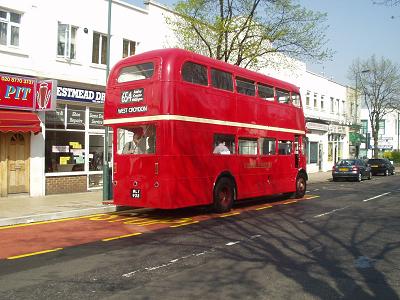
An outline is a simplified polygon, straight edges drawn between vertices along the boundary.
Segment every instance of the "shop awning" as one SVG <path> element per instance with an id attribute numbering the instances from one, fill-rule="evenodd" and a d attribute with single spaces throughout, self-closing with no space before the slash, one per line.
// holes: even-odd
<path id="1" fill-rule="evenodd" d="M 366 141 L 365 136 L 359 133 L 355 132 L 349 132 L 349 139 L 351 144 L 356 145 L 360 145 L 360 144 L 365 142 Z"/>
<path id="2" fill-rule="evenodd" d="M 19 111 L 0 110 L 0 132 L 28 132 L 39 133 L 41 130 L 40 121 L 36 113 L 33 112 Z"/>

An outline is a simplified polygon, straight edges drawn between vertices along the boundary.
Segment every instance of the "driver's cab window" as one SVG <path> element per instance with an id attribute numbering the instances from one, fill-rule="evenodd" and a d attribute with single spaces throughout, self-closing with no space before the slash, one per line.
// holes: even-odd
<path id="1" fill-rule="evenodd" d="M 122 155 L 129 154 L 155 154 L 156 138 L 156 130 L 155 125 L 151 124 L 152 125 L 135 126 L 118 128 L 117 133 L 117 153 Z"/>

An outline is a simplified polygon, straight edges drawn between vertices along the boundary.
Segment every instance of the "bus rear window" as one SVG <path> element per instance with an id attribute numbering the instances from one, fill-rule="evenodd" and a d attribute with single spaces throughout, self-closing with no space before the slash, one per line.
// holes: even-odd
<path id="1" fill-rule="evenodd" d="M 143 126 L 137 126 L 118 128 L 117 135 L 117 154 L 155 154 L 156 138 L 156 132 L 155 125 L 145 125 Z"/>
<path id="2" fill-rule="evenodd" d="M 122 68 L 117 79 L 117 83 L 121 83 L 140 80 L 147 79 L 152 77 L 154 73 L 154 64 L 151 62 L 147 62 L 149 63 L 145 63 L 126 67 Z"/>

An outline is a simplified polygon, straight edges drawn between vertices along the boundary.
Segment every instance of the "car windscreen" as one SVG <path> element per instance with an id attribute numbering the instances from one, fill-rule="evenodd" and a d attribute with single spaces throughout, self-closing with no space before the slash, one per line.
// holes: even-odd
<path id="1" fill-rule="evenodd" d="M 368 162 L 370 164 L 384 163 L 385 161 L 382 159 L 369 159 Z"/>

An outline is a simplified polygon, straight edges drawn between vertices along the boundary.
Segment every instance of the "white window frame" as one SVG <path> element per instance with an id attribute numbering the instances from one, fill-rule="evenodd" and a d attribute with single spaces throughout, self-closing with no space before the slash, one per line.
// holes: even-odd
<path id="1" fill-rule="evenodd" d="M 94 31 L 93 33 L 92 46 L 92 63 L 96 65 L 106 65 L 107 49 L 107 38 L 108 38 L 107 34 L 105 34 L 98 32 Z M 94 59 L 93 55 L 95 50 L 94 47 L 95 47 L 94 38 L 95 34 L 98 34 L 99 36 L 99 40 L 98 51 L 97 56 L 98 54 L 98 61 L 94 61 Z M 106 50 L 105 51 L 104 64 L 102 61 L 103 57 L 102 56 L 102 50 L 104 46 Z M 102 44 L 105 43 L 105 45 Z"/>
<path id="2" fill-rule="evenodd" d="M 136 53 L 137 43 L 138 42 L 130 40 L 126 39 L 123 39 L 123 49 L 122 58 L 123 58 L 134 55 Z M 126 42 L 127 44 L 127 56 L 124 56 L 124 46 Z M 131 48 L 133 47 L 133 49 Z M 133 43 L 133 46 L 132 45 Z"/>
<path id="3" fill-rule="evenodd" d="M 20 48 L 20 42 L 21 24 L 22 14 L 17 12 L 5 10 L 5 9 L 0 8 L 0 11 L 7 13 L 5 18 L 0 16 L 0 23 L 6 24 L 7 29 L 6 36 L 6 44 L 0 44 L 0 46 L 4 46 Z M 15 45 L 11 44 L 12 33 L 12 29 L 13 27 L 18 29 L 18 37 L 17 44 Z M 11 20 L 11 14 L 14 14 L 19 15 L 20 18 L 19 23 L 13 22 Z"/>
<path id="4" fill-rule="evenodd" d="M 77 26 L 73 26 L 69 24 L 58 22 L 58 28 L 57 49 L 57 56 L 60 57 L 67 59 L 76 59 L 76 44 L 78 28 Z M 64 44 L 64 53 L 60 54 L 58 46 L 60 42 L 60 26 L 65 26 L 64 35 L 65 39 Z M 73 31 L 75 31 L 75 35 L 73 38 Z M 72 45 L 74 45 L 74 49 L 72 49 Z"/>

